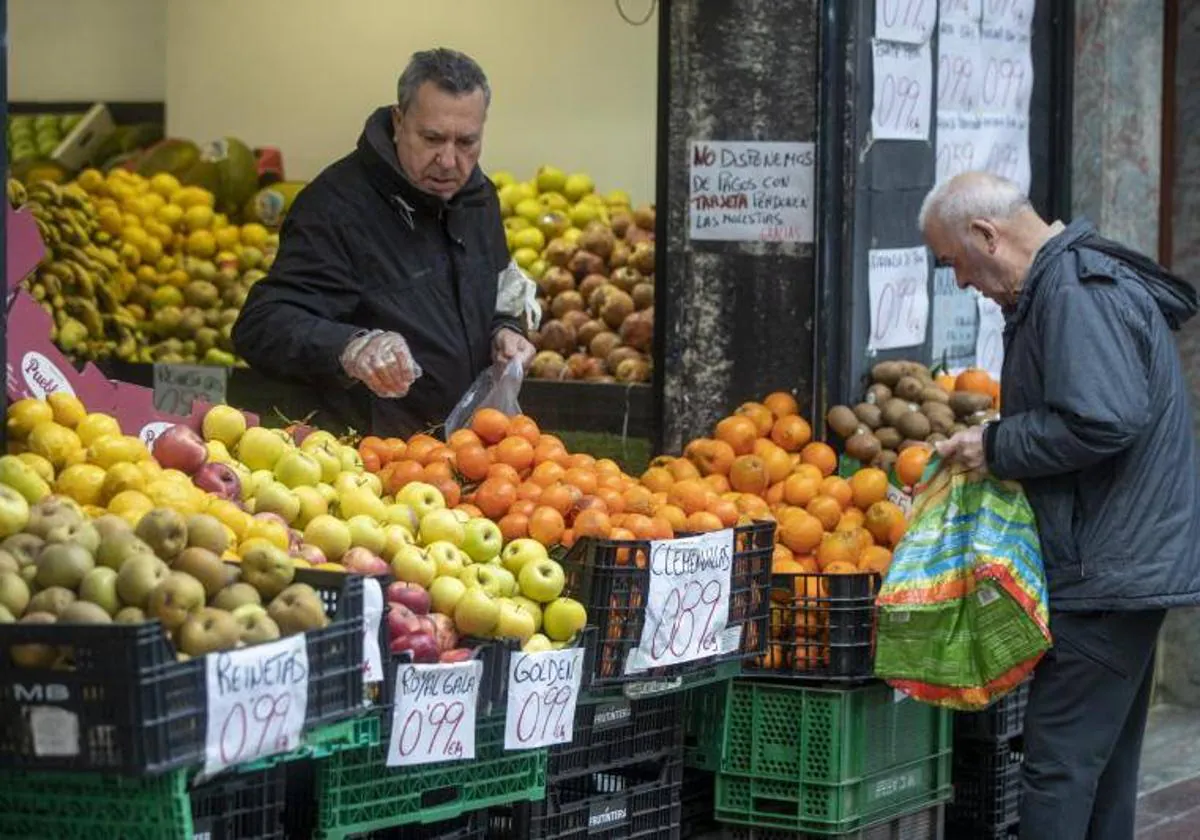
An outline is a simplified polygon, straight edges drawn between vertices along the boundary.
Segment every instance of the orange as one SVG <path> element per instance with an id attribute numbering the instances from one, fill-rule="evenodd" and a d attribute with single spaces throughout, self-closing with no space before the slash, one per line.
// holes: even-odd
<path id="1" fill-rule="evenodd" d="M 786 564 L 795 564 L 793 552 L 785 545 L 781 543 L 776 543 L 773 548 L 771 567 L 772 574 L 779 574 L 792 572 L 793 570 L 789 568 L 781 568 Z"/>
<path id="2" fill-rule="evenodd" d="M 497 521 L 507 513 L 513 503 L 517 501 L 517 491 L 516 484 L 499 478 L 489 477 L 477 488 L 472 501 L 483 513 L 485 517 Z"/>
<path id="3" fill-rule="evenodd" d="M 684 530 L 690 532 L 697 533 L 717 531 L 724 527 L 721 521 L 715 514 L 705 511 L 698 511 L 688 516 Z"/>
<path id="4" fill-rule="evenodd" d="M 507 435 L 511 422 L 508 416 L 494 408 L 482 408 L 475 414 L 470 427 L 482 441 L 488 444 L 497 444 Z"/>
<path id="5" fill-rule="evenodd" d="M 668 470 L 664 467 L 650 467 L 642 474 L 641 479 L 642 484 L 653 492 L 666 491 L 674 482 L 674 478 Z"/>
<path id="6" fill-rule="evenodd" d="M 371 473 L 378 473 L 382 467 L 382 461 L 378 453 L 372 449 L 366 449 L 359 453 L 361 461 L 362 460 L 364 471 Z"/>
<path id="7" fill-rule="evenodd" d="M 838 523 L 842 514 L 842 509 L 835 498 L 818 493 L 805 508 L 808 513 L 820 521 L 825 530 L 832 531 Z"/>
<path id="8" fill-rule="evenodd" d="M 776 419 L 799 414 L 798 402 L 794 396 L 787 392 L 779 391 L 767 395 L 762 401 L 764 406 L 771 411 Z"/>
<path id="9" fill-rule="evenodd" d="M 447 506 L 452 508 L 458 504 L 461 499 L 461 488 L 459 484 L 451 478 L 439 479 L 430 483 L 440 491 Z"/>
<path id="10" fill-rule="evenodd" d="M 487 479 L 497 478 L 506 481 L 515 485 L 521 483 L 522 479 L 519 473 L 511 465 L 503 463 L 494 463 L 489 467 Z"/>
<path id="11" fill-rule="evenodd" d="M 651 517 L 640 514 L 627 514 L 624 523 L 624 527 L 628 529 L 634 536 L 633 538 L 645 540 L 650 539 L 654 529 L 653 521 Z"/>
<path id="12" fill-rule="evenodd" d="M 706 507 L 706 511 L 718 517 L 723 527 L 732 527 L 736 524 L 739 517 L 739 512 L 734 502 L 724 499 L 715 499 L 710 501 Z"/>
<path id="13" fill-rule="evenodd" d="M 505 542 L 507 542 L 528 536 L 528 531 L 529 521 L 528 516 L 523 514 L 510 512 L 501 518 L 497 524 L 499 527 Z"/>
<path id="14" fill-rule="evenodd" d="M 483 514 L 475 505 L 468 503 L 460 503 L 454 507 L 455 510 L 459 510 L 465 513 L 472 518 L 483 518 Z"/>
<path id="15" fill-rule="evenodd" d="M 537 444 L 541 437 L 541 433 L 537 423 L 531 418 L 522 414 L 514 416 L 510 419 L 507 434 L 510 436 L 518 436 L 528 441 L 532 446 Z"/>
<path id="16" fill-rule="evenodd" d="M 709 488 L 701 479 L 688 479 L 675 483 L 667 492 L 667 502 L 684 510 L 688 515 L 705 510 Z"/>
<path id="17" fill-rule="evenodd" d="M 530 481 L 525 481 L 520 484 L 517 489 L 518 500 L 533 502 L 536 503 L 540 498 L 545 489 L 541 486 Z"/>
<path id="18" fill-rule="evenodd" d="M 776 505 L 784 502 L 785 486 L 785 482 L 777 482 L 769 487 L 763 497 L 769 505 Z"/>
<path id="19" fill-rule="evenodd" d="M 491 461 L 485 449 L 477 443 L 468 443 L 463 444 L 456 452 L 456 468 L 461 475 L 470 481 L 480 481 L 485 478 L 491 466 Z"/>
<path id="20" fill-rule="evenodd" d="M 478 436 L 469 428 L 461 428 L 452 433 L 447 441 L 447 445 L 454 449 L 458 450 L 470 444 L 478 445 L 482 447 L 482 442 Z"/>
<path id="21" fill-rule="evenodd" d="M 726 441 L 702 438 L 692 441 L 685 449 L 685 455 L 697 468 L 703 477 L 714 474 L 724 475 L 728 473 L 736 455 L 732 447 Z"/>
<path id="22" fill-rule="evenodd" d="M 876 572 L 882 575 L 886 573 L 891 561 L 891 553 L 887 548 L 880 546 L 870 546 L 862 551 L 858 564 L 859 570 L 867 572 Z"/>
<path id="23" fill-rule="evenodd" d="M 850 531 L 846 532 L 854 536 L 857 541 L 860 551 L 862 551 L 869 547 L 873 546 L 875 542 L 870 532 L 863 528 L 857 528 Z"/>
<path id="24" fill-rule="evenodd" d="M 767 468 L 769 477 L 771 483 L 776 483 L 783 480 L 790 474 L 792 467 L 790 455 L 782 448 L 767 438 L 760 438 L 755 445 L 754 454 L 762 459 Z"/>
<path id="25" fill-rule="evenodd" d="M 673 539 L 677 530 L 683 530 L 682 528 L 676 529 L 671 523 L 661 516 L 657 515 L 650 518 L 653 528 L 650 538 L 657 540 Z"/>
<path id="26" fill-rule="evenodd" d="M 535 466 L 532 471 L 530 476 L 530 480 L 544 488 L 562 480 L 565 470 L 558 464 L 553 461 L 543 461 Z"/>
<path id="27" fill-rule="evenodd" d="M 822 571 L 826 574 L 857 574 L 861 571 L 857 565 L 846 561 L 839 561 L 830 562 Z"/>
<path id="28" fill-rule="evenodd" d="M 576 538 L 587 537 L 608 538 L 612 527 L 607 513 L 602 510 L 592 508 L 581 511 L 576 517 L 572 527 Z"/>
<path id="29" fill-rule="evenodd" d="M 647 515 L 652 514 L 653 492 L 648 487 L 634 486 L 624 491 L 625 512 L 639 513 Z"/>
<path id="30" fill-rule="evenodd" d="M 808 477 L 819 483 L 824 479 L 825 475 L 819 468 L 811 464 L 805 463 L 800 463 L 793 466 L 792 475 L 799 475 Z"/>
<path id="31" fill-rule="evenodd" d="M 815 558 L 812 554 L 796 554 L 793 561 L 799 566 L 801 572 L 809 574 L 818 574 L 820 570 Z"/>
<path id="32" fill-rule="evenodd" d="M 775 415 L 764 404 L 752 401 L 741 404 L 736 410 L 735 414 L 749 417 L 755 424 L 758 436 L 764 437 L 769 434 L 775 420 Z"/>
<path id="33" fill-rule="evenodd" d="M 822 480 L 820 487 L 821 494 L 829 496 L 837 500 L 843 510 L 852 505 L 853 495 L 849 482 L 838 476 L 829 476 Z"/>
<path id="34" fill-rule="evenodd" d="M 606 487 L 602 487 L 596 490 L 596 497 L 603 501 L 606 507 L 611 514 L 622 513 L 625 508 L 624 498 L 621 492 L 611 488 Z"/>
<path id="35" fill-rule="evenodd" d="M 607 458 L 598 459 L 593 465 L 593 469 L 599 474 L 606 475 L 613 475 L 620 476 L 622 472 L 620 467 L 614 460 Z"/>
<path id="36" fill-rule="evenodd" d="M 862 549 L 857 536 L 853 533 L 843 532 L 833 532 L 825 535 L 818 546 L 815 553 L 816 560 L 822 571 L 826 570 L 832 563 L 841 562 L 857 568 L 857 562 Z"/>
<path id="37" fill-rule="evenodd" d="M 807 475 L 798 473 L 794 473 L 785 480 L 784 485 L 783 497 L 787 504 L 803 507 L 809 503 L 820 491 L 820 479 L 814 479 Z"/>
<path id="38" fill-rule="evenodd" d="M 868 467 L 859 470 L 853 474 L 849 480 L 851 486 L 854 505 L 860 509 L 865 511 L 873 504 L 886 498 L 888 482 L 887 474 L 880 468 Z"/>
<path id="39" fill-rule="evenodd" d="M 447 462 L 438 460 L 439 461 L 432 461 L 423 468 L 421 480 L 427 483 L 434 484 L 439 481 L 452 478 L 452 471 L 450 466 Z"/>
<path id="40" fill-rule="evenodd" d="M 821 470 L 823 476 L 833 475 L 837 468 L 837 456 L 835 451 L 827 444 L 816 440 L 805 445 L 800 451 L 801 462 L 811 464 Z"/>
<path id="41" fill-rule="evenodd" d="M 545 506 L 538 506 L 528 518 L 528 535 L 547 547 L 555 545 L 561 538 L 566 525 L 560 512 L 552 508 Z"/>
<path id="42" fill-rule="evenodd" d="M 524 515 L 528 517 L 537 507 L 536 501 L 529 499 L 519 497 L 512 505 L 509 510 L 510 514 L 515 513 Z M 518 495 L 520 492 L 520 488 L 518 488 Z"/>
<path id="43" fill-rule="evenodd" d="M 598 487 L 598 481 L 594 472 L 589 469 L 580 467 L 572 467 L 567 469 L 563 477 L 563 482 L 577 488 L 586 495 L 594 494 Z"/>
<path id="44" fill-rule="evenodd" d="M 719 494 L 731 491 L 731 486 L 726 476 L 719 474 L 711 474 L 702 479 L 713 491 Z"/>
<path id="45" fill-rule="evenodd" d="M 683 509 L 675 505 L 667 504 L 658 509 L 653 518 L 660 519 L 668 523 L 673 530 L 680 531 L 684 530 L 686 524 L 687 514 Z"/>
<path id="46" fill-rule="evenodd" d="M 551 462 L 559 464 L 567 459 L 568 455 L 565 448 L 560 444 L 545 441 L 545 434 L 535 447 L 535 463 L 539 465 L 546 462 Z"/>
<path id="47" fill-rule="evenodd" d="M 865 514 L 855 506 L 848 509 L 844 510 L 835 530 L 843 531 L 848 530 L 853 530 L 862 527 L 865 520 Z"/>
<path id="48" fill-rule="evenodd" d="M 430 436 L 422 434 L 412 436 L 408 443 L 406 453 L 407 458 L 424 464 L 430 452 L 442 446 L 441 442 Z"/>
<path id="49" fill-rule="evenodd" d="M 877 542 L 883 543 L 888 541 L 893 528 L 899 523 L 903 523 L 905 518 L 902 510 L 893 502 L 885 500 L 874 503 L 867 509 L 864 524 L 866 528 Z"/>
<path id="50" fill-rule="evenodd" d="M 497 444 L 496 455 L 498 461 L 508 464 L 519 472 L 529 469 L 533 465 L 534 457 L 534 445 L 524 437 L 510 435 Z"/>
<path id="51" fill-rule="evenodd" d="M 949 393 L 956 391 L 956 377 L 952 374 L 948 372 L 939 373 L 935 378 L 935 383 L 945 391 Z"/>
<path id="52" fill-rule="evenodd" d="M 679 481 L 701 477 L 699 470 L 688 460 L 684 458 L 675 458 L 670 463 L 667 468 L 673 477 L 675 481 Z"/>
<path id="53" fill-rule="evenodd" d="M 568 468 L 575 468 L 592 471 L 597 460 L 593 456 L 583 453 L 576 453 L 569 456 Z"/>
<path id="54" fill-rule="evenodd" d="M 715 437 L 729 445 L 737 455 L 750 454 L 753 450 L 754 441 L 759 437 L 757 424 L 751 418 L 740 414 L 736 414 L 725 418 L 718 422 L 715 428 Z"/>
<path id="55" fill-rule="evenodd" d="M 930 449 L 925 446 L 910 446 L 898 454 L 894 467 L 897 477 L 905 487 L 914 486 L 921 478 L 928 463 L 931 453 Z"/>
<path id="56" fill-rule="evenodd" d="M 384 484 L 385 492 L 393 495 L 407 484 L 420 481 L 423 470 L 423 466 L 419 462 L 412 460 L 400 460 L 387 466 L 388 476 Z"/>
<path id="57" fill-rule="evenodd" d="M 894 547 L 900 543 L 907 530 L 908 524 L 905 519 L 895 523 L 889 532 L 887 543 Z"/>
<path id="58" fill-rule="evenodd" d="M 766 518 L 769 514 L 770 509 L 767 503 L 759 497 L 749 494 L 739 494 L 739 498 L 735 502 L 742 513 L 758 518 Z"/>
<path id="59" fill-rule="evenodd" d="M 972 392 L 990 395 L 992 378 L 986 371 L 975 368 L 969 368 L 959 374 L 955 381 L 955 390 Z"/>
<path id="60" fill-rule="evenodd" d="M 814 517 L 803 511 L 798 511 L 780 520 L 778 527 L 778 537 L 786 546 L 796 554 L 806 554 L 812 552 L 821 542 L 824 535 L 824 529 L 822 523 Z"/>
<path id="61" fill-rule="evenodd" d="M 770 477 L 766 463 L 758 455 L 742 455 L 735 459 L 730 471 L 730 484 L 733 489 L 745 493 L 762 494 L 769 487 Z"/>
<path id="62" fill-rule="evenodd" d="M 770 434 L 771 440 L 788 452 L 796 452 L 811 441 L 812 433 L 811 428 L 807 421 L 795 414 L 781 416 L 773 425 Z"/>

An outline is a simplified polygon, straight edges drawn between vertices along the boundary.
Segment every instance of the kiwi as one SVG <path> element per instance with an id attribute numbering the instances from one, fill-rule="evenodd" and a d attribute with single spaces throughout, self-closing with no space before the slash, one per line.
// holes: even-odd
<path id="1" fill-rule="evenodd" d="M 859 419 L 853 410 L 843 405 L 838 405 L 831 408 L 827 413 L 826 420 L 833 431 L 844 440 L 851 437 L 859 426 Z"/>
<path id="2" fill-rule="evenodd" d="M 859 421 L 873 431 L 882 425 L 881 421 L 882 415 L 881 410 L 878 406 L 865 402 L 856 405 L 853 411 Z"/>
<path id="3" fill-rule="evenodd" d="M 875 431 L 875 435 L 884 449 L 895 450 L 899 445 L 903 439 L 899 431 L 893 427 L 888 426 L 881 427 Z"/>
<path id="4" fill-rule="evenodd" d="M 926 385 L 920 379 L 911 376 L 904 376 L 897 383 L 894 389 L 895 396 L 910 402 L 919 402 L 923 401 L 923 396 Z"/>
<path id="5" fill-rule="evenodd" d="M 893 397 L 892 391 L 888 386 L 881 383 L 875 383 L 869 387 L 864 398 L 864 402 L 881 406 Z"/>
<path id="6" fill-rule="evenodd" d="M 945 405 L 949 405 L 949 393 L 939 386 L 935 385 L 927 385 L 923 391 L 920 400 L 922 402 L 934 402 Z"/>
<path id="7" fill-rule="evenodd" d="M 932 432 L 939 432 L 945 434 L 955 422 L 953 411 L 945 404 L 933 402 L 927 402 L 922 405 L 920 411 L 928 418 Z"/>
<path id="8" fill-rule="evenodd" d="M 846 442 L 845 448 L 848 455 L 864 463 L 872 461 L 881 451 L 880 441 L 871 432 L 859 432 L 850 437 Z"/>
<path id="9" fill-rule="evenodd" d="M 928 443 L 924 440 L 905 439 L 897 448 L 896 450 L 898 454 L 910 448 L 917 447 L 928 448 Z"/>
<path id="10" fill-rule="evenodd" d="M 898 457 L 897 453 L 891 450 L 882 450 L 873 461 L 871 465 L 879 468 L 885 471 L 890 471 L 896 462 Z"/>
<path id="11" fill-rule="evenodd" d="M 990 408 L 993 401 L 989 395 L 969 392 L 963 392 L 956 392 L 949 397 L 949 404 L 956 416 L 963 418 Z"/>
<path id="12" fill-rule="evenodd" d="M 892 361 L 885 361 L 877 364 L 872 368 L 871 377 L 874 382 L 884 384 L 890 388 L 894 387 L 906 371 L 902 362 Z"/>
<path id="13" fill-rule="evenodd" d="M 924 440 L 932 430 L 930 421 L 925 415 L 918 411 L 911 411 L 901 418 L 895 427 L 906 439 L 915 440 Z"/>
<path id="14" fill-rule="evenodd" d="M 901 399 L 893 398 L 883 405 L 881 416 L 882 416 L 883 425 L 897 427 L 900 419 L 914 410 L 911 404 Z"/>
<path id="15" fill-rule="evenodd" d="M 929 383 L 933 381 L 932 375 L 928 367 L 923 364 L 912 361 L 905 361 L 898 363 L 901 365 L 902 375 L 915 377 Z"/>

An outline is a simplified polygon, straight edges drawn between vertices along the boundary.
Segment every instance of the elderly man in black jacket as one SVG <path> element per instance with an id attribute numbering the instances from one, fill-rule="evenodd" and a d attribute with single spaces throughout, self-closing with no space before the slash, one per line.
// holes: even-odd
<path id="1" fill-rule="evenodd" d="M 1036 669 L 1026 716 L 1021 837 L 1030 840 L 1130 840 L 1134 833 L 1139 759 L 1152 685 L 1156 637 L 1167 607 L 1200 604 L 1200 473 L 1187 384 L 1171 332 L 1198 312 L 1196 290 L 1142 255 L 1098 236 L 1090 222 L 1046 224 L 1016 185 L 984 173 L 965 173 L 933 189 L 922 208 L 919 226 L 939 263 L 952 266 L 959 286 L 972 287 L 1001 305 L 1005 316 L 1001 420 L 960 433 L 938 447 L 942 454 L 973 467 L 984 465 L 999 478 L 1020 480 L 1037 517 L 1048 584 L 1054 646 Z"/>
<path id="2" fill-rule="evenodd" d="M 298 195 L 282 229 L 281 248 L 268 276 L 253 287 L 233 331 L 235 348 L 254 367 L 272 376 L 310 383 L 337 419 L 376 434 L 403 436 L 440 424 L 478 374 L 490 364 L 517 358 L 527 365 L 535 351 L 526 337 L 522 306 L 498 306 L 498 291 L 529 282 L 510 261 L 496 191 L 478 166 L 490 91 L 485 75 L 472 58 L 448 49 L 416 53 L 398 81 L 398 105 L 379 108 L 368 119 L 354 151 L 325 169 Z"/>

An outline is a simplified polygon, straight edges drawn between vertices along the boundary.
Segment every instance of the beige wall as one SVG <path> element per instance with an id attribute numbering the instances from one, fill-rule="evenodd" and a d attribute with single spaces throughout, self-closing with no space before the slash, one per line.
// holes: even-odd
<path id="1" fill-rule="evenodd" d="M 166 89 L 166 0 L 8 0 L 8 96 L 15 101 L 91 101 L 96 100 L 163 101 Z"/>
<path id="2" fill-rule="evenodd" d="M 370 109 L 394 101 L 396 78 L 412 51 L 442 44 L 473 54 L 488 74 L 495 93 L 485 140 L 484 163 L 487 169 L 509 169 L 526 178 L 543 162 L 591 173 L 600 189 L 626 188 L 637 202 L 654 200 L 657 22 L 636 28 L 623 21 L 610 0 L 256 0 L 167 0 L 167 45 L 166 85 L 169 133 L 205 140 L 229 133 L 254 144 L 280 146 L 289 177 L 308 178 L 352 147 Z M 651 0 L 621 0 L 628 16 L 644 16 Z"/>

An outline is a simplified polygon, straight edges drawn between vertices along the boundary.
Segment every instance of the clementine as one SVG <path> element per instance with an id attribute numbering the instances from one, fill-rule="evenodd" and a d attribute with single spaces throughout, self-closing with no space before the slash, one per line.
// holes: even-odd
<path id="1" fill-rule="evenodd" d="M 797 452 L 811 441 L 812 433 L 810 425 L 804 418 L 794 414 L 789 414 L 781 417 L 773 424 L 770 435 L 772 441 L 790 453 Z"/>
<path id="2" fill-rule="evenodd" d="M 764 406 L 771 411 L 776 419 L 799 414 L 798 402 L 792 394 L 782 391 L 777 391 L 766 396 L 763 400 Z"/>
<path id="3" fill-rule="evenodd" d="M 754 455 L 741 455 L 735 459 L 730 470 L 730 486 L 739 492 L 761 494 L 766 491 L 770 481 L 770 477 L 767 466 L 761 457 Z"/>
<path id="4" fill-rule="evenodd" d="M 925 470 L 931 455 L 931 448 L 923 446 L 910 446 L 900 452 L 894 466 L 897 477 L 905 487 L 914 486 L 921 478 Z"/>
<path id="5" fill-rule="evenodd" d="M 881 469 L 873 467 L 866 467 L 855 472 L 849 480 L 851 486 L 854 505 L 865 512 L 874 503 L 885 499 L 888 485 L 887 474 Z"/>
<path id="6" fill-rule="evenodd" d="M 536 508 L 528 518 L 528 533 L 530 537 L 548 547 L 555 545 L 561 538 L 565 527 L 565 523 L 560 512 L 550 507 L 543 505 Z"/>
<path id="7" fill-rule="evenodd" d="M 805 445 L 800 452 L 801 461 L 817 467 L 825 477 L 831 475 L 837 470 L 837 456 L 835 451 L 827 444 L 816 440 Z"/>
<path id="8" fill-rule="evenodd" d="M 475 414 L 470 427 L 482 441 L 488 444 L 497 444 L 507 435 L 511 421 L 509 417 L 499 410 L 490 407 L 481 409 Z"/>
<path id="9" fill-rule="evenodd" d="M 749 454 L 753 451 L 754 441 L 759 437 L 757 424 L 749 417 L 738 414 L 734 414 L 719 421 L 715 428 L 715 437 L 729 445 L 737 456 Z"/>

